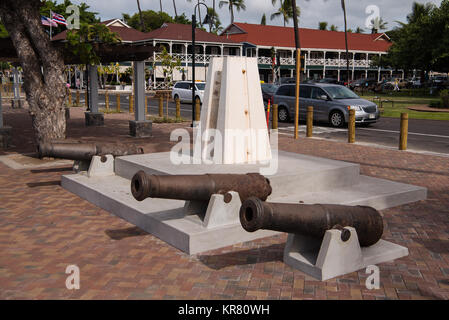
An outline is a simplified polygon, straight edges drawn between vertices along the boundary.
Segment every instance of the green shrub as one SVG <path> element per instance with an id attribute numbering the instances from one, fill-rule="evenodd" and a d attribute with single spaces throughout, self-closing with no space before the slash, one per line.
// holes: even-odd
<path id="1" fill-rule="evenodd" d="M 441 103 L 443 108 L 449 108 L 449 90 L 447 89 L 443 90 L 441 90 L 440 93 Z"/>

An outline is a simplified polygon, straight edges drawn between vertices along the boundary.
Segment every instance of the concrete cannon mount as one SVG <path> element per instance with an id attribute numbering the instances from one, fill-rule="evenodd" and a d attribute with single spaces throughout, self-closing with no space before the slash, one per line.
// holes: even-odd
<path id="1" fill-rule="evenodd" d="M 114 170 L 109 175 L 89 176 L 84 172 L 62 176 L 61 184 L 66 189 L 102 208 L 124 219 L 175 247 L 189 254 L 195 254 L 247 241 L 278 234 L 278 232 L 261 230 L 253 233 L 246 232 L 241 226 L 238 219 L 238 203 L 233 205 L 232 216 L 222 220 L 219 224 L 206 224 L 206 220 L 214 220 L 209 217 L 205 218 L 207 203 L 202 207 L 186 201 L 149 198 L 141 202 L 134 199 L 131 193 L 130 179 L 140 169 L 150 174 L 194 174 L 217 173 L 242 173 L 257 172 L 268 165 L 253 164 L 231 165 L 197 165 L 193 164 L 175 165 L 171 163 L 169 152 L 119 157 L 115 159 Z M 276 202 L 295 203 L 303 202 L 309 204 L 318 203 L 356 205 L 368 205 L 380 210 L 426 199 L 427 192 L 425 188 L 359 175 L 359 165 L 350 163 L 279 151 L 277 174 L 267 175 L 274 190 L 268 201 Z M 220 215 L 224 208 L 214 196 L 208 204 Z"/>

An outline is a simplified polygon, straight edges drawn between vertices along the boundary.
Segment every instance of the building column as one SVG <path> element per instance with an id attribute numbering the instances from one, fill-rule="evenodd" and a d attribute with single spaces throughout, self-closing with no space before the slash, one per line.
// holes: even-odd
<path id="1" fill-rule="evenodd" d="M 308 57 L 306 53 L 304 51 L 304 74 L 306 74 L 307 70 L 307 61 Z"/>
<path id="2" fill-rule="evenodd" d="M 172 42 L 169 42 L 169 54 L 172 55 L 172 44 L 173 46 Z"/>
<path id="3" fill-rule="evenodd" d="M 323 80 L 326 76 L 326 53 L 328 52 L 324 51 L 323 57 L 324 57 L 323 72 Z"/>
<path id="4" fill-rule="evenodd" d="M 89 82 L 88 84 L 89 88 L 89 96 L 88 98 L 89 102 L 89 106 L 90 112 L 85 112 L 85 126 L 100 126 L 104 125 L 104 114 L 99 112 L 98 103 L 98 76 L 97 65 L 88 65 L 87 68 L 88 68 Z"/>
<path id="5" fill-rule="evenodd" d="M 354 80 L 355 66 L 355 54 L 353 51 L 352 56 L 353 54 L 353 58 L 352 61 L 353 59 L 352 74 L 352 80 Z"/>
<path id="6" fill-rule="evenodd" d="M 340 71 L 341 65 L 341 53 L 339 50 L 338 55 L 338 62 L 337 81 L 340 81 L 340 75 L 341 69 Z"/>
<path id="7" fill-rule="evenodd" d="M 150 137 L 152 128 L 152 122 L 146 120 L 145 113 L 145 65 L 144 61 L 134 61 L 134 86 L 135 120 L 129 122 L 130 135 L 134 137 L 142 138 L 143 137 Z"/>
<path id="8" fill-rule="evenodd" d="M 22 102 L 20 98 L 20 90 L 19 85 L 20 87 L 19 80 L 19 73 L 17 67 L 13 67 L 13 91 L 14 97 L 13 95 L 13 100 L 11 100 L 11 104 L 12 108 L 22 108 Z"/>
<path id="9" fill-rule="evenodd" d="M 379 65 L 378 70 L 378 82 L 380 82 L 381 78 L 381 68 Z M 379 63 L 381 60 L 381 54 L 379 54 Z"/>
<path id="10" fill-rule="evenodd" d="M 224 46 L 222 43 L 221 48 L 221 56 L 225 55 L 224 54 Z"/>

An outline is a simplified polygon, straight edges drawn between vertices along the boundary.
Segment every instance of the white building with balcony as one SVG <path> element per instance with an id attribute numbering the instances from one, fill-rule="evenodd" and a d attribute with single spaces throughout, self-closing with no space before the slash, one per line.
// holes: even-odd
<path id="1" fill-rule="evenodd" d="M 271 55 L 273 49 L 280 57 L 281 64 L 279 73 L 281 77 L 289 77 L 294 75 L 295 63 L 294 55 L 295 47 L 294 28 L 242 23 L 233 23 L 223 31 L 222 36 L 228 40 L 233 40 L 242 44 L 244 55 L 258 57 L 259 61 L 259 68 L 262 80 L 271 81 L 272 77 L 272 62 Z M 304 57 L 303 66 L 303 75 L 308 78 L 335 78 L 339 80 L 346 80 L 347 64 L 344 32 L 309 29 L 300 28 L 300 35 L 301 53 Z M 372 61 L 375 56 L 380 57 L 386 54 L 392 43 L 390 39 L 385 33 L 367 34 L 348 33 L 349 75 L 351 80 L 362 78 L 375 78 L 379 80 L 393 75 L 393 70 L 380 68 L 373 65 Z"/>

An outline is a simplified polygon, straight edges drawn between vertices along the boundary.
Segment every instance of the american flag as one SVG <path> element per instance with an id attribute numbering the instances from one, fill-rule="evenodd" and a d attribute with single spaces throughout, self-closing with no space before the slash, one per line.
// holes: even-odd
<path id="1" fill-rule="evenodd" d="M 41 21 L 42 25 L 49 26 L 57 27 L 57 23 L 53 21 L 47 17 L 43 16 L 41 16 Z"/>
<path id="2" fill-rule="evenodd" d="M 67 23 L 65 19 L 62 15 L 52 12 L 52 20 L 57 23 L 60 24 L 67 26 Z"/>

